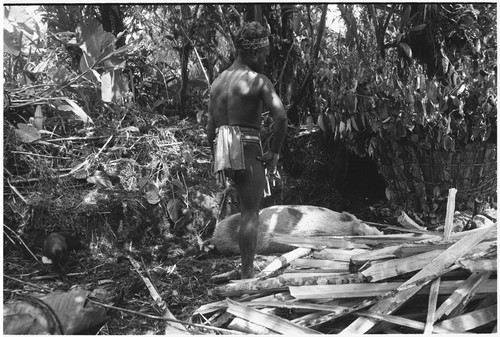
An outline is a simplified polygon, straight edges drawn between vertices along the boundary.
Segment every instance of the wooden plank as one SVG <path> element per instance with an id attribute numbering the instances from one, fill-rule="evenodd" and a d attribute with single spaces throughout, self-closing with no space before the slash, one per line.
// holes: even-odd
<path id="1" fill-rule="evenodd" d="M 287 265 L 296 259 L 308 255 L 312 250 L 308 248 L 297 248 L 290 252 L 284 254 L 278 258 L 273 261 L 260 272 L 256 277 L 257 279 L 261 279 L 266 277 L 278 270 Z"/>
<path id="2" fill-rule="evenodd" d="M 497 320 L 497 304 L 491 306 L 468 313 L 443 321 L 436 325 L 436 327 L 454 331 L 455 332 L 466 332 L 491 322 Z"/>
<path id="3" fill-rule="evenodd" d="M 334 270 L 336 272 L 349 272 L 349 262 L 342 262 L 329 260 L 307 259 L 297 259 L 291 262 L 291 266 L 295 267 L 306 268 L 321 268 Z"/>
<path id="4" fill-rule="evenodd" d="M 419 272 L 403 284 L 401 288 L 410 283 L 414 283 L 430 275 L 434 275 L 451 266 L 452 264 L 489 235 L 494 230 L 495 226 L 485 227 L 471 235 L 464 237 L 447 249 Z M 383 314 L 390 314 L 404 303 L 411 297 L 421 289 L 424 284 L 400 292 L 391 298 L 381 300 L 369 309 L 371 312 L 375 312 Z M 340 333 L 345 334 L 362 334 L 369 330 L 375 323 L 371 318 L 360 317 Z"/>
<path id="5" fill-rule="evenodd" d="M 371 282 L 375 282 L 400 275 L 422 269 L 427 265 L 435 258 L 442 253 L 442 251 L 437 250 L 399 259 L 394 259 L 386 261 L 382 261 L 375 263 L 364 270 L 360 271 L 361 274 L 366 277 Z"/>
<path id="6" fill-rule="evenodd" d="M 460 285 L 452 294 L 452 295 L 443 302 L 436 312 L 435 316 L 435 320 L 439 320 L 443 315 L 448 315 L 468 297 L 471 292 L 472 295 L 476 294 L 481 285 L 483 285 L 488 279 L 491 273 L 483 273 L 481 274 L 472 274 L 468 279 L 464 281 L 460 281 Z"/>
<path id="7" fill-rule="evenodd" d="M 324 259 L 333 260 L 337 261 L 350 262 L 352 256 L 358 255 L 364 253 L 368 252 L 371 250 L 363 249 L 342 249 L 326 248 L 320 251 L 313 252 L 312 257 L 319 259 Z"/>
<path id="8" fill-rule="evenodd" d="M 390 247 L 386 247 L 369 251 L 352 256 L 351 260 L 354 264 L 358 265 L 362 265 L 369 261 L 374 261 L 392 258 L 398 257 L 394 254 L 399 248 L 401 246 L 392 246 Z"/>
<path id="9" fill-rule="evenodd" d="M 281 334 L 320 334 L 316 331 L 315 330 L 300 326 L 280 317 L 260 312 L 260 311 L 246 306 L 234 301 L 228 299 L 228 312 L 235 316 L 265 327 L 266 328 Z"/>
<path id="10" fill-rule="evenodd" d="M 435 319 L 436 307 L 439 293 L 439 289 L 441 278 L 439 277 L 431 282 L 427 315 L 426 322 L 424 330 L 424 334 L 431 334 L 433 331 L 433 326 Z"/>

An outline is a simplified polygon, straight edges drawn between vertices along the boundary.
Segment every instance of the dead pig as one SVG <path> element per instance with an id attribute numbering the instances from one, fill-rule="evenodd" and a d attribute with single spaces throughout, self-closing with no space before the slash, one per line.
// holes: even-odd
<path id="1" fill-rule="evenodd" d="M 273 241 L 271 234 L 275 233 L 295 235 L 299 237 L 304 236 L 318 236 L 322 235 L 337 236 L 378 235 L 384 235 L 379 230 L 363 223 L 353 215 L 345 212 L 340 213 L 321 207 L 297 205 L 281 205 L 262 209 L 259 214 L 257 253 L 262 255 L 276 253 L 282 253 L 290 251 L 295 247 L 278 243 Z M 238 235 L 240 224 L 240 213 L 229 216 L 217 224 L 211 241 L 222 255 L 234 255 L 239 254 Z"/>

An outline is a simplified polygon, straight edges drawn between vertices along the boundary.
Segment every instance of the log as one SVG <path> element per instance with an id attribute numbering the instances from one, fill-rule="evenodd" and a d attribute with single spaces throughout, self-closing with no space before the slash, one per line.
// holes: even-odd
<path id="1" fill-rule="evenodd" d="M 413 283 L 429 275 L 437 274 L 448 267 L 465 254 L 480 242 L 489 236 L 493 230 L 495 226 L 490 226 L 480 229 L 482 230 L 461 239 L 437 257 L 429 264 L 402 285 L 402 287 L 409 283 Z M 421 285 L 401 292 L 392 298 L 382 300 L 369 309 L 370 311 L 388 315 L 398 308 L 407 300 L 421 289 Z M 345 334 L 357 334 L 364 333 L 374 326 L 374 321 L 368 318 L 359 318 L 340 333 Z"/>
<path id="2" fill-rule="evenodd" d="M 260 280 L 248 282 L 233 283 L 215 288 L 209 291 L 209 294 L 216 296 L 236 296 L 244 294 L 253 294 L 260 293 L 260 294 L 281 292 L 288 290 L 288 286 L 299 286 L 305 284 L 335 284 L 360 283 L 364 281 L 363 276 L 356 274 L 329 274 L 329 276 L 323 277 L 306 277 L 288 278 L 280 276 L 264 280 Z"/>
<path id="3" fill-rule="evenodd" d="M 280 317 L 264 313 L 252 308 L 243 305 L 228 299 L 228 312 L 233 315 L 264 327 L 274 332 L 282 334 L 320 334 L 316 331 L 305 327 L 300 326 Z"/>

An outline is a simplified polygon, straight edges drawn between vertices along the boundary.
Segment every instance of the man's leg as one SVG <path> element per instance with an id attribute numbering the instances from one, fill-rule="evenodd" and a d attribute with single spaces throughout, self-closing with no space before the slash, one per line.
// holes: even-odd
<path id="1" fill-rule="evenodd" d="M 261 154 L 260 144 L 247 143 L 245 146 L 245 161 L 246 169 L 241 171 L 235 171 L 234 180 L 239 195 L 241 214 L 241 223 L 238 238 L 242 261 L 242 268 L 241 279 L 252 278 L 254 273 L 253 264 L 256 251 L 258 228 L 258 215 L 260 203 L 263 196 L 263 192 L 265 184 L 265 175 L 263 163 L 256 158 Z"/>

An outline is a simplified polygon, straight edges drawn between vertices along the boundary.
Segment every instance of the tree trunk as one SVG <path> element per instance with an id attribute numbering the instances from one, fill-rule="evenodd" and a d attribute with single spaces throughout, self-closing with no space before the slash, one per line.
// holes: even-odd
<path id="1" fill-rule="evenodd" d="M 101 22 L 105 31 L 112 33 L 115 37 L 121 32 L 125 30 L 123 19 L 120 8 L 120 5 L 115 4 L 113 5 L 99 5 L 99 9 L 101 14 Z M 117 40 L 115 46 L 119 48 L 125 45 L 125 34 L 118 39 Z"/>
<path id="2" fill-rule="evenodd" d="M 179 106 L 179 115 L 181 118 L 186 117 L 187 91 L 187 87 L 189 79 L 189 68 L 188 70 L 189 57 L 193 47 L 191 43 L 188 38 L 183 33 L 181 39 L 182 43 L 182 47 L 180 48 L 181 74 L 181 86 L 179 95 L 180 99 Z M 190 15 L 190 11 L 189 6 L 181 5 L 181 20 L 183 21 L 187 19 Z"/>
<path id="3" fill-rule="evenodd" d="M 311 60 L 312 61 L 308 72 L 299 89 L 292 98 L 292 103 L 290 107 L 287 112 L 289 119 L 291 123 L 297 125 L 299 121 L 298 111 L 297 106 L 301 101 L 308 87 L 308 84 L 312 77 L 317 61 L 319 53 L 320 45 L 323 34 L 325 27 L 327 8 L 328 4 L 324 4 L 321 18 L 319 26 L 318 31 L 316 42 L 314 46 L 313 53 Z"/>

